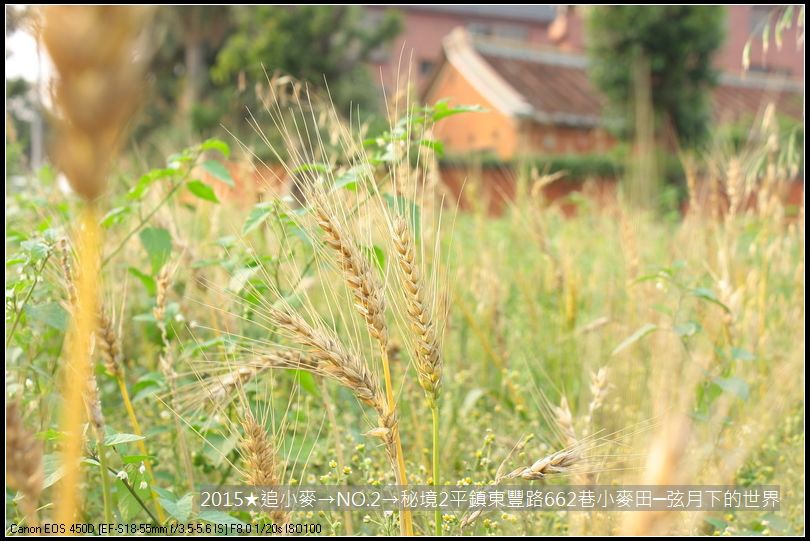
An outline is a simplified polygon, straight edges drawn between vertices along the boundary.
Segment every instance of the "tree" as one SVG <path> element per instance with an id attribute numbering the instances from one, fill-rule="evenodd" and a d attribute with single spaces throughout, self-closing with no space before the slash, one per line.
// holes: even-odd
<path id="1" fill-rule="evenodd" d="M 392 11 L 375 25 L 364 19 L 364 10 L 357 6 L 312 5 L 295 7 L 273 6 L 256 6 L 235 8 L 232 15 L 237 29 L 225 43 L 212 70 L 213 79 L 220 84 L 233 85 L 241 73 L 251 84 L 265 81 L 265 69 L 272 71 L 279 70 L 321 88 L 326 83 L 337 108 L 345 113 L 359 107 L 367 113 L 376 108 L 374 89 L 366 64 L 373 52 L 394 38 L 401 29 L 400 18 Z"/>
<path id="2" fill-rule="evenodd" d="M 399 18 L 390 14 L 375 24 L 364 19 L 364 10 L 356 6 L 240 6 L 169 6 L 158 9 L 152 31 L 152 42 L 157 43 L 151 63 L 148 94 L 133 134 L 134 139 L 147 145 L 139 149 L 148 153 L 166 146 L 184 145 L 214 135 L 223 136 L 221 125 L 262 155 L 265 149 L 246 121 L 245 108 L 258 115 L 263 107 L 254 87 L 266 84 L 264 66 L 269 72 L 279 70 L 322 89 L 326 80 L 336 107 L 346 114 L 352 105 L 366 113 L 377 113 L 376 90 L 366 64 L 371 54 L 399 32 Z"/>
<path id="3" fill-rule="evenodd" d="M 713 56 L 724 41 L 725 8 L 718 6 L 602 6 L 590 8 L 588 19 L 589 54 L 591 58 L 591 76 L 595 84 L 607 97 L 610 110 L 615 114 L 621 131 L 625 136 L 632 132 L 627 128 L 633 125 L 633 104 L 640 70 L 648 71 L 643 78 L 649 81 L 649 93 L 656 122 L 655 132 L 658 139 L 674 133 L 682 144 L 691 145 L 699 142 L 705 137 L 710 117 L 710 90 L 716 83 L 716 73 L 712 65 Z"/>

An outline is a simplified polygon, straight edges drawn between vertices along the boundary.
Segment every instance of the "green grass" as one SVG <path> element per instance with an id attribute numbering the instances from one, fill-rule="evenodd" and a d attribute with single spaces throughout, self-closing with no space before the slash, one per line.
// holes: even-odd
<path id="1" fill-rule="evenodd" d="M 506 459 L 507 472 L 566 446 L 547 408 L 567 397 L 578 433 L 597 434 L 606 443 L 592 449 L 595 479 L 601 484 L 637 482 L 643 475 L 651 446 L 660 439 L 667 414 L 682 413 L 690 419 L 689 438 L 677 469 L 683 483 L 779 483 L 787 499 L 775 515 L 740 513 L 661 522 L 667 533 L 800 533 L 803 529 L 803 348 L 803 223 L 783 223 L 773 216 L 748 213 L 729 223 L 698 219 L 666 220 L 624 204 L 601 207 L 582 197 L 575 216 L 566 218 L 556 206 L 541 206 L 526 198 L 498 217 L 460 213 L 441 233 L 439 245 L 449 267 L 448 282 L 439 285 L 448 296 L 438 458 L 444 484 L 488 484 Z M 164 512 L 176 520 L 203 520 L 189 507 L 188 486 L 175 427 L 184 427 L 196 483 L 239 483 L 238 408 L 232 404 L 218 409 L 201 400 L 182 410 L 179 424 L 168 406 L 169 386 L 157 363 L 163 343 L 153 313 L 157 273 L 166 262 L 175 267 L 165 308 L 169 347 L 176 361 L 178 403 L 200 393 L 199 375 L 235 358 L 239 335 L 274 342 L 281 339 L 266 328 L 245 298 L 267 295 L 301 271 L 312 284 L 312 306 L 326 314 L 329 297 L 318 295 L 319 285 L 340 289 L 340 275 L 320 264 L 308 265 L 318 241 L 266 205 L 243 210 L 225 198 L 176 197 L 194 164 L 214 158 L 223 145 L 211 142 L 174 156 L 175 167 L 151 175 L 125 175 L 104 203 L 108 208 L 104 253 L 110 256 L 102 275 L 103 304 L 121 327 L 125 380 L 156 478 L 141 470 L 143 451 L 123 405 L 117 380 L 106 373 L 99 357 L 96 372 L 109 439 L 123 442 L 105 447 L 107 465 L 127 479 L 110 478 L 115 521 L 145 523 L 156 513 L 149 491 L 154 487 Z M 54 189 L 50 176 L 29 174 L 24 187 L 7 197 L 6 322 L 8 331 L 6 397 L 22 403 L 25 423 L 45 444 L 45 490 L 39 503 L 41 518 L 48 519 L 59 471 L 60 370 L 69 316 L 56 247 L 59 239 L 71 235 L 77 204 Z M 271 371 L 244 386 L 245 403 L 267 420 L 289 483 L 393 484 L 393 475 L 378 440 L 366 437 L 369 414 L 347 390 L 306 373 Z M 392 363 L 409 483 L 424 484 L 435 474 L 430 414 L 405 349 Z M 599 514 L 586 522 L 571 514 L 486 514 L 462 533 L 616 533 L 622 529 L 621 514 Z M 82 521 L 92 521 L 104 511 L 102 485 L 95 459 L 99 443 L 89 437 Z M 395 515 L 352 513 L 352 532 L 372 535 L 396 532 Z M 590 373 L 607 366 L 610 385 L 606 401 L 587 428 Z M 347 533 L 347 517 L 342 513 L 299 513 L 292 521 L 323 524 L 325 532 Z M 336 318 L 338 335 L 352 338 L 350 306 Z M 23 518 L 12 491 L 7 490 L 7 526 Z M 434 513 L 415 514 L 417 532 L 433 532 Z M 441 517 L 445 534 L 458 534 L 462 515 Z M 236 238 L 251 213 L 255 225 L 244 244 Z M 208 519 L 257 521 L 244 512 Z M 531 435 L 528 445 L 508 458 L 515 444 Z M 325 403 L 333 406 L 336 423 L 326 422 Z M 238 293 L 223 297 L 214 290 L 231 287 Z M 408 338 L 399 329 L 392 338 L 404 345 Z M 373 257 L 391 261 L 384 249 Z M 431 208 L 420 209 L 427 224 Z M 422 242 L 432 242 L 428 228 Z"/>

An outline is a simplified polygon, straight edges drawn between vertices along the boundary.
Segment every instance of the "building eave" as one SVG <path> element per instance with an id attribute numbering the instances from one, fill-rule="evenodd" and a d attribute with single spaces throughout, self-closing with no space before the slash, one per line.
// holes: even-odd
<path id="1" fill-rule="evenodd" d="M 458 27 L 446 37 L 443 44 L 444 54 L 447 62 L 463 75 L 472 86 L 494 107 L 506 116 L 515 117 L 531 116 L 535 113 L 534 108 L 478 54 L 473 45 L 467 32 Z"/>

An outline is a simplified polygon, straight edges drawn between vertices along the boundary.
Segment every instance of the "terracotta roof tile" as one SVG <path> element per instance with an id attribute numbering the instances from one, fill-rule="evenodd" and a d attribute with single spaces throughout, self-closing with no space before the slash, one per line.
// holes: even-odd
<path id="1" fill-rule="evenodd" d="M 603 104 L 603 98 L 593 87 L 584 69 L 576 67 L 482 54 L 485 61 L 522 96 L 538 113 L 550 115 L 569 115 L 588 118 L 594 120 L 599 118 Z"/>
<path id="2" fill-rule="evenodd" d="M 477 40 L 474 46 L 479 56 L 534 109 L 534 116 L 541 121 L 566 124 L 592 124 L 598 122 L 605 100 L 603 96 L 592 84 L 587 73 L 587 59 L 581 56 L 544 49 L 506 45 L 501 42 L 484 42 Z M 715 119 L 725 121 L 732 121 L 759 114 L 769 102 L 774 102 L 779 113 L 798 119 L 803 119 L 803 86 L 793 81 L 767 79 L 755 74 L 746 79 L 722 78 L 722 82 L 714 91 Z"/>

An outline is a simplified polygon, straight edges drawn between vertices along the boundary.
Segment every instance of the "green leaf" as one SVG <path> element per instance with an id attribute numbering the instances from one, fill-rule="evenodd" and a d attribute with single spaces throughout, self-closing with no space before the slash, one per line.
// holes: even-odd
<path id="1" fill-rule="evenodd" d="M 623 341 L 611 352 L 611 356 L 614 356 L 650 333 L 658 329 L 658 326 L 653 324 L 648 323 L 636 330 L 633 334 Z"/>
<path id="2" fill-rule="evenodd" d="M 741 348 L 733 347 L 731 350 L 731 357 L 735 360 L 747 362 L 754 361 L 756 358 L 754 354 L 745 349 Z"/>
<path id="3" fill-rule="evenodd" d="M 744 400 L 748 399 L 749 393 L 749 385 L 745 381 L 738 377 L 730 377 L 726 378 L 716 378 L 713 380 L 713 384 L 726 392 L 733 394 Z"/>
<path id="4" fill-rule="evenodd" d="M 170 256 L 172 248 L 172 243 L 170 233 L 164 228 L 149 227 L 144 229 L 140 232 L 139 237 L 150 259 L 152 270 L 152 274 L 156 275 L 164 265 Z"/>
<path id="5" fill-rule="evenodd" d="M 448 117 L 463 113 L 472 112 L 482 112 L 486 110 L 478 105 L 467 105 L 449 106 L 446 100 L 442 100 L 433 105 L 432 110 L 432 120 L 435 122 Z"/>
<path id="6" fill-rule="evenodd" d="M 144 437 L 133 434 L 121 433 L 113 434 L 105 436 L 104 445 L 110 447 L 111 446 L 123 444 L 138 441 L 144 440 Z"/>
<path id="7" fill-rule="evenodd" d="M 339 176 L 335 181 L 333 186 L 332 191 L 336 191 L 340 189 L 346 189 L 352 191 L 356 191 L 359 182 L 363 180 L 363 178 L 371 178 L 373 175 L 373 168 L 367 164 L 360 164 L 352 167 Z"/>
<path id="8" fill-rule="evenodd" d="M 303 164 L 296 167 L 292 170 L 293 174 L 304 172 L 314 172 L 326 174 L 329 171 L 329 167 L 325 164 L 321 163 L 313 163 L 311 164 Z"/>
<path id="9" fill-rule="evenodd" d="M 67 311 L 59 304 L 55 302 L 52 302 L 34 306 L 29 305 L 25 307 L 25 312 L 29 318 L 39 321 L 53 328 L 63 332 L 67 330 L 67 326 L 69 315 Z"/>
<path id="10" fill-rule="evenodd" d="M 161 168 L 152 170 L 141 176 L 138 181 L 128 192 L 126 196 L 128 200 L 135 201 L 142 199 L 148 191 L 149 187 L 155 182 L 164 178 L 172 177 L 177 174 L 177 170 L 170 168 Z"/>
<path id="11" fill-rule="evenodd" d="M 254 230 L 264 223 L 267 218 L 272 215 L 275 206 L 273 202 L 262 202 L 255 205 L 249 214 L 243 226 L 242 233 L 246 234 Z"/>
<path id="12" fill-rule="evenodd" d="M 51 249 L 46 243 L 39 239 L 33 239 L 21 242 L 20 245 L 21 249 L 30 255 L 33 260 L 39 260 L 45 257 Z"/>
<path id="13" fill-rule="evenodd" d="M 163 374 L 159 372 L 152 372 L 144 375 L 136 382 L 131 391 L 133 396 L 132 401 L 136 402 L 161 390 L 165 381 Z"/>
<path id="14" fill-rule="evenodd" d="M 154 457 L 147 455 L 126 455 L 122 457 L 122 464 L 139 464 L 148 460 L 154 459 Z"/>
<path id="15" fill-rule="evenodd" d="M 730 308 L 721 302 L 716 296 L 712 290 L 702 287 L 691 289 L 690 293 L 697 298 L 708 301 L 721 307 L 725 311 L 730 314 L 731 314 Z"/>
<path id="16" fill-rule="evenodd" d="M 727 522 L 719 518 L 711 517 L 704 517 L 704 521 L 709 524 L 717 530 L 721 532 L 725 530 L 728 526 Z"/>
<path id="17" fill-rule="evenodd" d="M 295 370 L 296 379 L 301 388 L 310 394 L 315 397 L 320 397 L 320 393 L 315 382 L 313 375 L 309 372 L 302 370 Z"/>
<path id="18" fill-rule="evenodd" d="M 790 524 L 788 520 L 773 513 L 768 513 L 762 518 L 762 522 L 773 532 L 782 533 L 787 532 L 790 528 Z"/>
<path id="19" fill-rule="evenodd" d="M 131 213 L 132 207 L 127 205 L 114 208 L 105 214 L 101 221 L 101 226 L 107 228 L 121 222 Z"/>
<path id="20" fill-rule="evenodd" d="M 205 151 L 212 150 L 218 151 L 226 158 L 230 156 L 230 149 L 229 145 L 225 142 L 219 139 L 214 138 L 210 138 L 200 144 L 200 148 Z"/>
<path id="21" fill-rule="evenodd" d="M 384 271 L 385 265 L 385 254 L 383 250 L 379 246 L 375 245 L 371 247 L 361 247 L 361 251 L 365 254 L 369 261 L 382 271 Z"/>
<path id="22" fill-rule="evenodd" d="M 227 461 L 227 457 L 236 447 L 239 444 L 240 438 L 238 434 L 233 434 L 227 436 L 218 435 L 214 434 L 209 436 L 204 453 L 213 466 L 217 467 Z"/>
<path id="23" fill-rule="evenodd" d="M 690 337 L 701 331 L 701 327 L 698 323 L 691 321 L 685 323 L 674 326 L 673 330 L 678 336 L 683 337 Z"/>
<path id="24" fill-rule="evenodd" d="M 236 185 L 228 170 L 222 163 L 216 160 L 207 160 L 202 165 L 203 169 L 205 170 L 216 178 L 222 181 L 232 187 Z"/>
<path id="25" fill-rule="evenodd" d="M 232 275 L 227 288 L 230 292 L 237 293 L 241 292 L 247 282 L 258 272 L 259 268 L 255 267 L 246 267 L 238 270 Z"/>
<path id="26" fill-rule="evenodd" d="M 128 267 L 128 272 L 139 279 L 146 289 L 150 296 L 154 297 L 156 294 L 156 282 L 154 278 L 142 272 L 138 269 L 134 267 Z"/>
<path id="27" fill-rule="evenodd" d="M 160 498 L 160 501 L 164 509 L 174 518 L 181 522 L 186 522 L 191 515 L 193 506 L 193 496 L 190 492 L 175 502 L 165 498 Z"/>
<path id="28" fill-rule="evenodd" d="M 422 139 L 419 142 L 420 145 L 431 149 L 435 152 L 438 157 L 444 157 L 444 146 L 441 141 L 435 140 Z"/>
<path id="29" fill-rule="evenodd" d="M 43 489 L 50 487 L 60 480 L 64 475 L 64 468 L 62 468 L 61 457 L 58 453 L 52 453 L 44 456 L 43 459 L 43 466 L 45 477 L 42 484 Z"/>
<path id="30" fill-rule="evenodd" d="M 199 513 L 198 518 L 203 521 L 215 524 L 232 525 L 245 525 L 246 523 L 224 512 L 213 510 L 204 510 Z"/>
<path id="31" fill-rule="evenodd" d="M 193 180 L 187 183 L 187 187 L 189 191 L 199 198 L 215 203 L 220 203 L 214 191 L 210 186 L 199 180 Z"/>
<path id="32" fill-rule="evenodd" d="M 460 415 L 465 416 L 470 413 L 471 413 L 475 405 L 481 397 L 482 398 L 486 393 L 485 389 L 479 388 L 474 388 L 469 391 L 466 395 L 459 411 Z"/>

